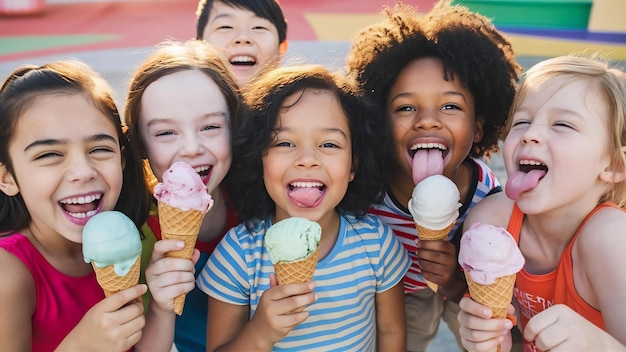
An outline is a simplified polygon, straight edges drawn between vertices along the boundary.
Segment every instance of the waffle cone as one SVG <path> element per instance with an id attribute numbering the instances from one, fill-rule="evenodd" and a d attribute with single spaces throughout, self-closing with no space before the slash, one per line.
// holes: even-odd
<path id="1" fill-rule="evenodd" d="M 158 213 L 162 239 L 173 239 L 182 240 L 186 243 L 182 250 L 168 252 L 166 256 L 180 258 L 191 259 L 193 254 L 198 235 L 205 213 L 197 210 L 191 210 L 185 211 L 162 202 L 158 202 Z M 174 310 L 178 316 L 182 314 L 186 294 L 181 294 L 174 299 Z"/>
<path id="2" fill-rule="evenodd" d="M 456 220 L 446 227 L 442 229 L 436 230 L 423 227 L 417 224 L 415 225 L 417 232 L 418 238 L 421 240 L 446 240 L 449 233 L 455 224 Z M 437 292 L 438 290 L 438 284 L 432 282 L 425 279 L 426 284 L 432 291 Z"/>
<path id="3" fill-rule="evenodd" d="M 471 297 L 475 301 L 488 307 L 493 310 L 493 318 L 505 318 L 507 315 L 507 309 L 512 300 L 514 284 L 516 278 L 516 274 L 509 275 L 496 279 L 495 283 L 488 285 L 483 285 L 473 281 L 468 273 L 465 271 L 465 276 L 467 281 Z"/>
<path id="4" fill-rule="evenodd" d="M 418 238 L 421 240 L 446 240 L 449 233 L 455 224 L 456 220 L 451 223 L 451 224 L 444 228 L 436 230 L 423 227 L 417 224 L 415 225 L 417 232 Z"/>
<path id="5" fill-rule="evenodd" d="M 98 267 L 92 262 L 92 266 L 95 272 L 98 284 L 100 285 L 104 292 L 106 297 L 125 289 L 138 285 L 140 268 L 140 256 L 138 256 L 135 262 L 131 267 L 128 273 L 124 276 L 118 276 L 114 270 L 114 265 L 110 265 L 102 268 Z"/>
<path id="6" fill-rule="evenodd" d="M 319 246 L 313 253 L 306 258 L 292 262 L 281 262 L 274 264 L 274 268 L 277 280 L 279 284 L 286 284 L 307 282 L 312 280 L 316 267 L 319 254 Z"/>

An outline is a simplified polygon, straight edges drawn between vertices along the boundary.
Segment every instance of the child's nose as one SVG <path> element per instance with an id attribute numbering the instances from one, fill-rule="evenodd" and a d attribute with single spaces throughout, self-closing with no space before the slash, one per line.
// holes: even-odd
<path id="1" fill-rule="evenodd" d="M 302 148 L 302 151 L 301 151 L 297 160 L 297 164 L 298 166 L 307 167 L 312 167 L 317 166 L 320 164 L 319 159 L 317 156 L 316 150 L 312 148 Z"/>
<path id="2" fill-rule="evenodd" d="M 420 111 L 416 116 L 417 116 L 415 120 L 414 127 L 417 129 L 423 129 L 438 128 L 442 126 L 441 121 L 438 117 L 436 113 L 428 109 Z"/>
<path id="3" fill-rule="evenodd" d="M 86 156 L 74 156 L 76 157 L 71 157 L 66 174 L 69 180 L 73 182 L 84 182 L 95 179 L 97 177 L 97 173 L 95 169 Z"/>

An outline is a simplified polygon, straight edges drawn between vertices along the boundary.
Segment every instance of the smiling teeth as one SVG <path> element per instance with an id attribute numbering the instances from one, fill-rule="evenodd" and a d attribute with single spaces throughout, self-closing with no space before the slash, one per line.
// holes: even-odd
<path id="1" fill-rule="evenodd" d="M 231 58 L 230 62 L 233 63 L 245 63 L 254 62 L 256 61 L 252 58 L 247 56 L 236 56 L 232 58 Z"/>
<path id="2" fill-rule="evenodd" d="M 435 148 L 443 151 L 448 150 L 446 146 L 440 143 L 419 143 L 412 146 L 411 146 L 410 150 L 425 149 L 433 149 Z"/>
<path id="3" fill-rule="evenodd" d="M 520 160 L 519 163 L 521 165 L 545 165 L 542 162 L 534 160 Z"/>
<path id="4" fill-rule="evenodd" d="M 86 218 L 91 217 L 97 214 L 97 210 L 92 210 L 85 213 L 79 213 L 67 212 L 69 215 L 75 218 L 79 218 L 83 219 Z"/>
<path id="5" fill-rule="evenodd" d="M 210 167 L 208 166 L 202 166 L 194 168 L 194 172 L 195 170 L 197 174 L 198 173 L 208 170 L 209 170 Z"/>
<path id="6" fill-rule="evenodd" d="M 77 197 L 64 199 L 60 201 L 63 204 L 85 204 L 90 203 L 101 198 L 100 194 L 96 195 L 94 195 L 83 197 Z"/>
<path id="7" fill-rule="evenodd" d="M 291 183 L 290 185 L 295 188 L 309 188 L 318 187 L 318 188 L 323 186 L 323 184 L 316 182 L 293 182 L 295 183 Z"/>

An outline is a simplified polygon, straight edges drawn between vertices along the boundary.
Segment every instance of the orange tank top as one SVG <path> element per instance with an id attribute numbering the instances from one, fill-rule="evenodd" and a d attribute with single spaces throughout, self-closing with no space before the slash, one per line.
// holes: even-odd
<path id="1" fill-rule="evenodd" d="M 600 328 L 606 331 L 601 312 L 588 304 L 578 295 L 574 285 L 572 259 L 571 251 L 581 229 L 590 218 L 600 209 L 607 207 L 621 208 L 610 202 L 606 202 L 599 205 L 586 217 L 565 249 L 555 270 L 546 274 L 534 275 L 523 269 L 516 276 L 514 295 L 519 304 L 523 329 L 531 317 L 555 304 L 565 304 Z M 518 243 L 524 214 L 515 204 L 508 226 L 508 230 Z"/>

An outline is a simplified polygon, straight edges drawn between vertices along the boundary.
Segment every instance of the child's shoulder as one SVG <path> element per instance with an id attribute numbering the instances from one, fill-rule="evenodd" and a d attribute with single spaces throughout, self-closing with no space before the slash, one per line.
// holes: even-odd
<path id="1" fill-rule="evenodd" d="M 468 228 L 473 224 L 479 222 L 487 223 L 507 228 L 510 217 L 513 210 L 514 202 L 506 196 L 505 192 L 498 192 L 483 199 L 472 208 L 470 210 L 464 224 L 464 229 Z"/>
<path id="2" fill-rule="evenodd" d="M 626 210 L 610 203 L 606 203 L 607 206 L 603 205 L 595 209 L 595 212 L 589 217 L 580 230 L 579 236 L 577 240 L 580 248 L 590 252 L 596 251 L 600 254 L 607 253 L 606 251 L 611 251 L 617 248 L 626 250 L 626 237 L 622 235 L 626 225 Z"/>

